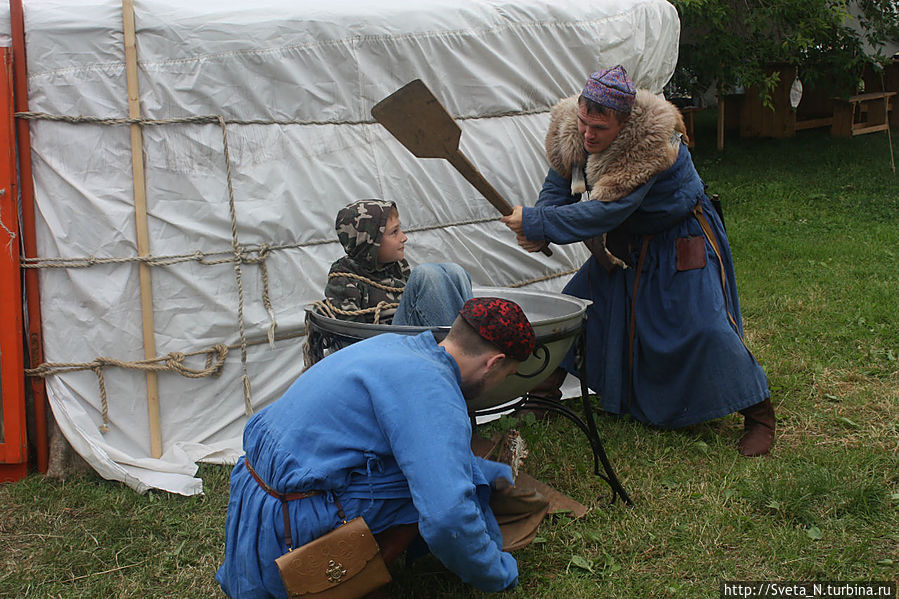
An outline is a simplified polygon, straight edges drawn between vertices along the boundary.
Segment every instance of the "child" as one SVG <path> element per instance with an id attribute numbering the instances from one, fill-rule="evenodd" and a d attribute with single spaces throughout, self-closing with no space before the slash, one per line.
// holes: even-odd
<path id="1" fill-rule="evenodd" d="M 353 202 L 339 211 L 335 226 L 339 240 L 348 255 L 332 263 L 325 291 L 326 302 L 339 319 L 361 322 L 416 326 L 450 326 L 465 302 L 472 297 L 470 276 L 457 264 L 421 264 L 411 271 L 403 253 L 407 238 L 403 232 L 395 202 L 371 199 Z"/>

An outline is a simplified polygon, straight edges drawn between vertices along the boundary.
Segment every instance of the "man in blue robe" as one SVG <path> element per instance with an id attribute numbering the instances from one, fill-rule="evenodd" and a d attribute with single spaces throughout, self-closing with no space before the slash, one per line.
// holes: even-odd
<path id="1" fill-rule="evenodd" d="M 584 241 L 593 254 L 564 288 L 565 293 L 592 300 L 587 319 L 587 385 L 599 394 L 605 411 L 628 414 L 645 423 L 672 428 L 710 420 L 738 411 L 744 415 L 744 433 L 737 445 L 742 456 L 765 455 L 774 443 L 775 419 L 765 374 L 745 344 L 732 259 L 723 224 L 709 200 L 683 138 L 683 121 L 677 107 L 646 90 L 636 90 L 621 65 L 592 74 L 580 95 L 564 99 L 552 109 L 546 147 L 550 168 L 535 207 L 517 207 L 504 220 L 525 250 L 538 251 L 548 242 L 563 244 Z M 577 376 L 570 355 L 562 366 Z"/>
<path id="2" fill-rule="evenodd" d="M 408 543 L 417 531 L 436 557 L 463 580 L 486 592 L 514 588 L 518 579 L 517 561 L 503 549 L 502 535 L 489 505 L 492 482 L 504 478 L 513 481 L 509 466 L 475 457 L 471 450 L 471 423 L 465 401 L 500 383 L 532 353 L 536 337 L 529 322 L 516 303 L 496 298 L 474 298 L 465 303 L 446 338 L 438 344 L 430 331 L 414 336 L 381 334 L 335 352 L 305 371 L 281 398 L 249 419 L 244 432 L 245 457 L 233 468 L 227 518 L 225 560 L 215 576 L 225 593 L 235 599 L 287 596 L 274 560 L 286 552 L 282 504 L 262 488 L 248 469 L 247 462 L 266 485 L 281 495 L 314 491 L 321 493 L 287 502 L 293 546 L 302 545 L 336 528 L 341 523 L 335 498 L 339 501 L 348 520 L 361 515 L 382 545 L 385 561 L 401 552 L 393 545 Z"/>

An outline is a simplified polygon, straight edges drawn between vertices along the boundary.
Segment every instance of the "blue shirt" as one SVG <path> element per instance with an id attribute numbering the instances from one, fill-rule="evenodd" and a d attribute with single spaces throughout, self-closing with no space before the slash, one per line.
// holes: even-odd
<path id="1" fill-rule="evenodd" d="M 362 515 L 374 534 L 398 524 L 417 523 L 421 535 L 437 558 L 464 580 L 486 591 L 499 591 L 517 584 L 516 559 L 501 550 L 502 540 L 497 522 L 489 509 L 489 482 L 498 477 L 512 478 L 509 467 L 475 457 L 470 450 L 471 423 L 460 387 L 461 377 L 455 360 L 426 332 L 415 337 L 385 333 L 337 351 L 302 374 L 281 398 L 251 418 L 244 431 L 245 456 L 262 479 L 279 493 L 321 489 L 326 494 L 289 502 L 293 540 L 299 546 L 335 528 L 340 522 L 333 500 L 336 494 L 349 518 Z M 216 576 L 224 591 L 232 597 L 286 596 L 274 560 L 285 552 L 280 502 L 265 493 L 252 478 L 241 461 L 233 470 L 226 533 L 226 556 Z"/>
<path id="2" fill-rule="evenodd" d="M 526 238 L 564 244 L 585 240 L 620 227 L 629 234 L 630 254 L 619 257 L 635 267 L 608 272 L 595 260 L 589 258 L 564 288 L 565 293 L 593 301 L 587 311 L 587 385 L 599 394 L 605 411 L 629 414 L 645 423 L 674 428 L 714 419 L 758 403 L 769 396 L 765 374 L 741 339 L 743 332 L 732 258 L 724 227 L 704 192 L 704 187 L 685 146 L 681 146 L 675 164 L 623 197 L 611 202 L 581 201 L 580 195 L 571 194 L 569 180 L 550 169 L 536 206 L 523 208 L 522 218 Z M 693 212 L 698 204 L 707 219 L 720 250 L 720 257 L 706 238 L 704 263 L 685 270 L 678 267 L 678 241 L 705 236 Z M 644 239 L 647 243 L 639 281 L 635 275 Z M 561 365 L 578 376 L 571 352 Z"/>

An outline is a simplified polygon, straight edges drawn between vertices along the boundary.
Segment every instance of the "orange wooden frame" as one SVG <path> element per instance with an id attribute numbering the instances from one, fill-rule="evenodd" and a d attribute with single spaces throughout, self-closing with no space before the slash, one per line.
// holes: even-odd
<path id="1" fill-rule="evenodd" d="M 0 482 L 18 480 L 26 475 L 28 458 L 24 373 L 23 317 L 19 248 L 19 237 L 16 174 L 12 53 L 9 48 L 0 48 L 0 62 L 3 68 L 0 72 L 0 194 L 0 222 L 4 223 L 0 231 L 0 323 L 0 375 L 0 407 L 2 411 L 2 434 L 0 438 Z"/>
<path id="2" fill-rule="evenodd" d="M 20 118 L 16 123 L 22 222 L 22 238 L 25 258 L 35 258 L 37 254 L 35 227 L 34 186 L 32 173 L 30 131 L 29 121 Z M 29 108 L 27 90 L 26 56 L 23 0 L 9 0 L 10 12 L 10 24 L 13 46 L 14 95 L 16 112 L 27 112 Z M 34 429 L 32 435 L 33 445 L 35 449 L 37 470 L 43 473 L 47 471 L 49 462 L 49 449 L 46 387 L 43 378 L 33 377 L 28 381 L 33 403 L 33 419 Z M 27 269 L 24 276 L 27 301 L 28 329 L 28 361 L 31 368 L 43 363 L 42 323 L 37 269 Z"/>

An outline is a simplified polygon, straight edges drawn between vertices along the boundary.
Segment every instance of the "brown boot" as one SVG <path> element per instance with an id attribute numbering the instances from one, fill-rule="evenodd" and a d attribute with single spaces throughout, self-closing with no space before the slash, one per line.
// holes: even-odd
<path id="1" fill-rule="evenodd" d="M 747 457 L 754 457 L 764 455 L 768 453 L 774 441 L 776 422 L 774 411 L 770 399 L 764 401 L 744 409 L 739 412 L 744 415 L 744 433 L 739 442 L 738 446 L 740 454 Z"/>
<path id="2" fill-rule="evenodd" d="M 377 541 L 379 546 L 382 558 L 388 565 L 404 553 L 410 543 L 415 539 L 418 534 L 418 528 L 417 524 L 405 524 L 391 527 L 375 535 Z"/>
<path id="3" fill-rule="evenodd" d="M 379 533 L 374 535 L 380 549 L 381 557 L 388 566 L 404 553 L 409 544 L 413 541 L 418 534 L 418 524 L 405 524 L 391 527 Z M 361 599 L 390 599 L 389 587 L 385 586 L 368 593 Z"/>

